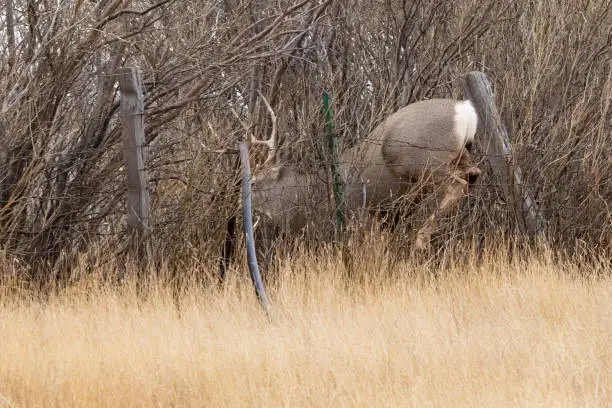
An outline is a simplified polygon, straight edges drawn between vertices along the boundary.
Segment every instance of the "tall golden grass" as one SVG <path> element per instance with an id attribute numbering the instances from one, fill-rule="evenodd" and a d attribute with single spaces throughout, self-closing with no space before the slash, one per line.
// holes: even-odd
<path id="1" fill-rule="evenodd" d="M 21 294 L 4 284 L 0 306 L 0 407 L 257 406 L 438 406 L 445 407 L 468 406 L 572 406 L 605 407 L 612 405 L 612 284 L 607 262 L 555 261 L 549 252 L 510 262 L 499 254 L 487 254 L 481 262 L 449 262 L 434 274 L 427 263 L 394 260 L 374 248 L 354 260 L 361 274 L 349 280 L 340 257 L 331 250 L 315 257 L 305 252 L 280 262 L 278 274 L 269 287 L 274 306 L 269 318 L 260 309 L 248 280 L 236 273 L 223 288 L 192 286 L 178 292 L 161 281 L 139 289 L 131 280 L 119 286 L 99 284 L 97 280 L 85 280 L 44 300 Z"/>

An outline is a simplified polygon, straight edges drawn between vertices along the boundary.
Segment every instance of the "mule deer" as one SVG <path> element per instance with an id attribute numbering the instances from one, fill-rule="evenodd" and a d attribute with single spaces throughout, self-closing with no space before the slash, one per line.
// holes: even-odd
<path id="1" fill-rule="evenodd" d="M 344 207 L 347 214 L 353 214 L 362 207 L 374 213 L 389 206 L 404 195 L 417 183 L 423 183 L 424 189 L 434 195 L 435 208 L 431 210 L 425 223 L 418 231 L 415 241 L 415 248 L 421 250 L 429 246 L 431 236 L 437 227 L 437 220 L 457 207 L 468 191 L 468 186 L 476 180 L 481 170 L 472 165 L 469 153 L 477 127 L 477 114 L 470 101 L 458 101 L 447 99 L 433 99 L 418 102 L 408 105 L 394 113 L 374 129 L 368 137 L 342 154 L 339 167 L 344 186 Z M 294 232 L 305 226 L 311 218 L 321 213 L 309 200 L 329 206 L 326 171 L 322 170 L 313 174 L 305 174 L 284 165 L 275 164 L 255 175 L 252 184 L 253 204 L 255 209 L 265 214 L 277 225 Z M 252 143 L 265 145 L 271 148 L 265 165 L 275 160 L 276 144 L 276 116 L 266 100 L 262 98 L 272 117 L 272 132 L 269 140 L 257 140 L 251 137 Z"/>

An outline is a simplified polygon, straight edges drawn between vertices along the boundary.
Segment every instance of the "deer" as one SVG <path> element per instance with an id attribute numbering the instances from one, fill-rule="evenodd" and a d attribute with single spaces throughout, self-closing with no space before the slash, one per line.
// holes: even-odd
<path id="1" fill-rule="evenodd" d="M 482 171 L 473 164 L 470 156 L 478 123 L 478 116 L 470 100 L 430 99 L 409 104 L 390 115 L 365 138 L 340 155 L 339 171 L 344 186 L 343 201 L 344 210 L 350 216 L 364 210 L 370 215 L 383 212 L 408 193 L 418 183 L 426 194 L 433 194 L 434 205 L 424 223 L 417 231 L 413 246 L 418 251 L 429 249 L 432 235 L 438 228 L 438 220 L 455 210 L 468 194 L 468 189 L 477 179 Z M 266 99 L 260 95 L 272 119 L 271 135 L 266 139 L 256 139 L 251 133 L 250 140 L 252 145 L 262 145 L 268 147 L 268 155 L 261 170 L 256 172 L 252 179 L 252 199 L 254 210 L 265 215 L 274 224 L 291 232 L 297 232 L 323 211 L 319 208 L 329 208 L 331 202 L 328 191 L 326 169 L 312 174 L 301 172 L 290 166 L 278 163 L 277 155 L 276 115 Z"/>

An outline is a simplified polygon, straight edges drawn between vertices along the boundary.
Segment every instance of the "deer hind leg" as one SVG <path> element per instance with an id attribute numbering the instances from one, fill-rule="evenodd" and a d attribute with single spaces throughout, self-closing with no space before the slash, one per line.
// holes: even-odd
<path id="1" fill-rule="evenodd" d="M 459 177 L 467 181 L 469 185 L 474 184 L 480 175 L 482 171 L 477 167 L 472 164 L 471 157 L 468 149 L 464 148 L 458 158 L 454 160 L 451 164 L 455 170 L 455 177 Z"/>
<path id="2" fill-rule="evenodd" d="M 444 217 L 457 208 L 459 204 L 466 195 L 468 183 L 465 179 L 453 176 L 443 189 L 439 190 L 436 195 L 435 207 L 428 217 L 424 225 L 419 230 L 414 244 L 416 250 L 425 250 L 429 247 L 432 234 L 438 229 L 438 220 Z"/>

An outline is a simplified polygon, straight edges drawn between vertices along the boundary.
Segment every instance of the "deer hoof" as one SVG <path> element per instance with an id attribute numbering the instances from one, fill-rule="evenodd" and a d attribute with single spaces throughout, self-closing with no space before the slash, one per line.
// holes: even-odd
<path id="1" fill-rule="evenodd" d="M 467 177 L 467 180 L 470 185 L 475 183 L 481 173 L 481 170 L 477 167 L 474 166 L 469 169 Z"/>

